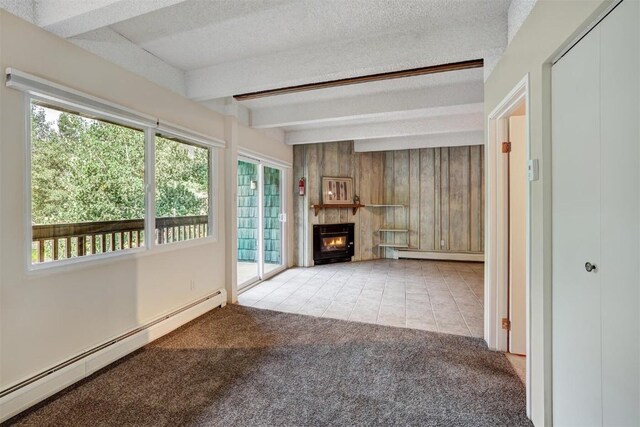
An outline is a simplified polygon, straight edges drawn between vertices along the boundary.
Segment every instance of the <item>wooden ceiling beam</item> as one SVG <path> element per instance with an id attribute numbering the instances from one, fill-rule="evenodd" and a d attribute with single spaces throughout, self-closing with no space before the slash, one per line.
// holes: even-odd
<path id="1" fill-rule="evenodd" d="M 430 66 L 368 75 L 321 82 L 311 83 L 247 93 L 234 95 L 234 98 L 239 101 L 244 101 L 259 98 L 330 88 L 379 81 L 424 75 L 478 68 L 483 68 L 483 59 L 477 59 L 453 63 Z"/>

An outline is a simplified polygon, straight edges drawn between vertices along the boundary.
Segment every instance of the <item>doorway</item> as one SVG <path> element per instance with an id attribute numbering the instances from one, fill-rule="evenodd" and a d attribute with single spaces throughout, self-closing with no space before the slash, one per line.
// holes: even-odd
<path id="1" fill-rule="evenodd" d="M 237 178 L 237 279 L 238 289 L 243 289 L 280 272 L 285 268 L 284 257 L 284 229 L 283 224 L 285 220 L 283 191 L 284 187 L 284 174 L 282 169 L 251 158 L 240 157 L 238 161 Z"/>
<path id="2" fill-rule="evenodd" d="M 508 290 L 507 344 L 508 353 L 520 356 L 526 356 L 526 220 L 526 197 L 527 187 L 526 146 L 526 106 L 523 99 L 508 119 L 508 133 L 509 137 L 506 151 L 508 179 L 508 222 L 509 226 L 508 237 Z"/>
<path id="3" fill-rule="evenodd" d="M 536 180 L 536 164 L 529 160 L 528 76 L 524 77 L 511 92 L 489 116 L 487 156 L 487 189 L 485 295 L 485 339 L 491 349 L 504 351 L 525 384 L 527 397 L 527 413 L 530 409 L 530 361 L 528 357 L 530 333 L 529 326 L 529 289 L 530 266 L 529 260 L 530 228 L 529 208 L 530 194 L 529 180 Z"/>

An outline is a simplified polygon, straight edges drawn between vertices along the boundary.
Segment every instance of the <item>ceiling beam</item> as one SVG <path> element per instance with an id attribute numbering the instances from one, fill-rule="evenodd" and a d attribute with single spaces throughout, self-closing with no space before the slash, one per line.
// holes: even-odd
<path id="1" fill-rule="evenodd" d="M 311 83 L 247 93 L 234 95 L 235 100 L 241 101 L 266 97 L 286 94 L 324 89 L 356 84 L 424 75 L 477 68 L 482 68 L 483 64 L 483 59 L 470 60 L 452 63 L 429 66 L 389 72 L 372 74 L 327 81 Z"/>
<path id="2" fill-rule="evenodd" d="M 297 104 L 291 104 L 269 107 L 251 108 L 251 126 L 255 128 L 265 128 L 327 123 L 331 122 L 344 123 L 350 120 L 356 120 L 366 118 L 381 118 L 382 120 L 403 119 L 419 116 L 431 116 L 469 112 L 468 104 L 472 104 L 481 111 L 484 97 L 483 81 L 481 81 L 421 88 L 408 90 L 384 92 L 358 96 Z"/>
<path id="3" fill-rule="evenodd" d="M 483 112 L 468 114 L 454 115 L 388 122 L 381 122 L 354 124 L 345 126 L 337 126 L 309 129 L 287 131 L 285 135 L 285 143 L 292 145 L 350 140 L 355 140 L 419 135 L 441 134 L 474 131 L 483 131 L 484 127 Z"/>
<path id="4" fill-rule="evenodd" d="M 49 0 L 37 3 L 35 12 L 37 25 L 59 36 L 67 38 L 112 25 L 119 22 L 138 16 L 150 13 L 163 8 L 181 3 L 186 0 L 156 0 L 150 1 L 128 0 L 87 0 L 81 1 L 55 0 Z"/>
<path id="5" fill-rule="evenodd" d="M 462 132 L 439 134 L 384 138 L 357 140 L 354 144 L 354 152 L 364 152 L 385 151 L 415 149 L 480 145 L 484 145 L 484 133 L 481 131 L 472 131 L 470 132 Z"/>

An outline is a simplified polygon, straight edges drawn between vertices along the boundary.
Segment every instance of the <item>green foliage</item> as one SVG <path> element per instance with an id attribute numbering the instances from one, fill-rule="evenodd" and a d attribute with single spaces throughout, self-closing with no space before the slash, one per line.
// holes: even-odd
<path id="1" fill-rule="evenodd" d="M 170 217 L 194 215 L 206 215 L 208 211 L 208 173 L 209 153 L 207 149 L 191 146 L 164 138 L 156 137 L 156 217 Z"/>
<path id="2" fill-rule="evenodd" d="M 32 105 L 32 216 L 34 224 L 54 224 L 134 219 L 144 218 L 145 197 L 144 170 L 145 143 L 144 132 L 63 112 L 53 121 L 47 121 L 47 112 L 52 113 L 57 111 L 40 106 Z M 158 216 L 173 216 L 202 215 L 207 213 L 208 175 L 208 150 L 157 137 L 156 148 L 156 210 Z"/>

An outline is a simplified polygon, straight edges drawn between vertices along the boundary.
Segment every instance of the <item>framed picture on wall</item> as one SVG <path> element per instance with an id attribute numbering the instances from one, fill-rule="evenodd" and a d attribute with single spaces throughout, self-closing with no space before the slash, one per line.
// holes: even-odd
<path id="1" fill-rule="evenodd" d="M 322 196 L 323 204 L 332 205 L 336 205 L 353 204 L 353 183 L 352 178 L 342 177 L 322 177 Z"/>

